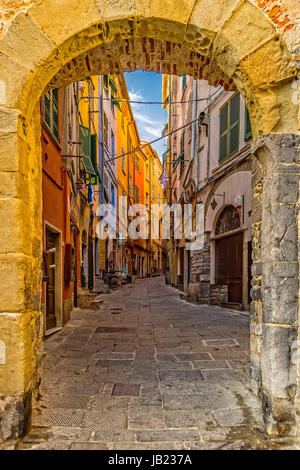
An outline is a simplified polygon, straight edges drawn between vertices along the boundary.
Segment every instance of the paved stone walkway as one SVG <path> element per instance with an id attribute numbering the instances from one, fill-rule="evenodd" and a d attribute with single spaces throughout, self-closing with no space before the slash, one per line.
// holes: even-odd
<path id="1" fill-rule="evenodd" d="M 198 306 L 181 301 L 178 291 L 164 284 L 164 279 L 160 277 L 147 280 L 139 280 L 104 297 L 104 305 L 99 311 L 75 310 L 69 323 L 58 333 L 46 340 L 42 396 L 35 409 L 32 429 L 19 445 L 18 449 L 131 449 L 210 449 L 277 448 L 279 444 L 266 438 L 261 431 L 261 415 L 258 402 L 248 388 L 249 350 L 249 317 L 244 314 L 211 306 Z"/>

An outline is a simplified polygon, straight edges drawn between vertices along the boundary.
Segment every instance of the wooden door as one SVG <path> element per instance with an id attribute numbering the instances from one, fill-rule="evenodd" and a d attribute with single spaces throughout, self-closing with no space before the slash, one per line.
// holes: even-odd
<path id="1" fill-rule="evenodd" d="M 223 284 L 228 285 L 228 302 L 238 303 L 242 303 L 243 268 L 243 234 L 242 233 L 216 240 L 216 282 L 219 284 Z"/>
<path id="2" fill-rule="evenodd" d="M 46 284 L 46 328 L 47 330 L 55 327 L 56 325 L 55 296 L 55 287 L 56 259 L 56 234 L 48 230 L 46 232 L 46 250 L 48 253 L 48 280 Z"/>

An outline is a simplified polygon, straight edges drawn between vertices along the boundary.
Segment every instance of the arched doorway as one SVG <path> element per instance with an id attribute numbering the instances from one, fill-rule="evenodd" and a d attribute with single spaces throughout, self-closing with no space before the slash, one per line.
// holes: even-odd
<path id="1" fill-rule="evenodd" d="M 0 139 L 1 207 L 6 223 L 1 231 L 0 314 L 1 341 L 5 343 L 6 359 L 0 370 L 0 395 L 5 397 L 10 409 L 17 410 L 13 427 L 15 435 L 21 434 L 29 420 L 32 394 L 38 389 L 42 358 L 42 335 L 40 307 L 41 283 L 41 165 L 39 100 L 48 89 L 61 86 L 95 73 L 114 73 L 122 69 L 128 71 L 140 68 L 207 79 L 214 84 L 218 83 L 229 89 L 237 88 L 246 100 L 256 141 L 253 151 L 258 160 L 253 179 L 253 259 L 251 375 L 253 386 L 262 402 L 266 428 L 269 433 L 295 432 L 297 419 L 299 368 L 297 361 L 298 305 L 297 203 L 298 199 L 297 163 L 299 158 L 298 120 L 298 104 L 294 97 L 296 72 L 295 60 L 292 56 L 297 33 L 293 19 L 292 2 L 285 2 L 288 13 L 283 22 L 266 10 L 264 2 L 255 1 L 232 2 L 211 0 L 154 2 L 146 0 L 133 6 L 124 0 L 118 2 L 118 8 L 104 0 L 90 2 L 34 0 L 29 4 L 10 8 L 1 24 L 0 37 Z M 292 343 L 295 351 L 291 354 Z"/>

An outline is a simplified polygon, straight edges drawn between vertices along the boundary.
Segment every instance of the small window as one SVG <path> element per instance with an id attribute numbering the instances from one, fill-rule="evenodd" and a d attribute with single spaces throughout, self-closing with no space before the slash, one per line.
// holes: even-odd
<path id="1" fill-rule="evenodd" d="M 240 112 L 240 95 L 241 94 L 237 93 L 221 108 L 219 117 L 220 119 L 220 130 L 219 153 L 219 163 L 225 159 L 239 150 L 239 134 Z"/>
<path id="2" fill-rule="evenodd" d="M 136 153 L 135 158 L 135 166 L 137 171 L 139 171 L 139 157 Z"/>
<path id="3" fill-rule="evenodd" d="M 183 93 L 186 86 L 186 76 L 185 74 L 182 78 L 182 91 Z"/>

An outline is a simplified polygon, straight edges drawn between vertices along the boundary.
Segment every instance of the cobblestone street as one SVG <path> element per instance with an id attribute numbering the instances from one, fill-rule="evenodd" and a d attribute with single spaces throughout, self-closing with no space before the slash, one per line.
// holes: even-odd
<path id="1" fill-rule="evenodd" d="M 164 279 L 160 277 L 147 280 L 139 280 L 103 297 L 104 301 L 102 308 L 96 311 L 78 309 L 73 312 L 71 321 L 59 332 L 46 340 L 42 396 L 35 407 L 32 429 L 19 444 L 18 449 L 159 449 L 213 449 L 276 448 L 276 444 L 262 434 L 259 404 L 248 388 L 249 351 L 249 314 L 214 307 L 189 304 L 180 299 L 179 291 L 164 284 Z"/>

